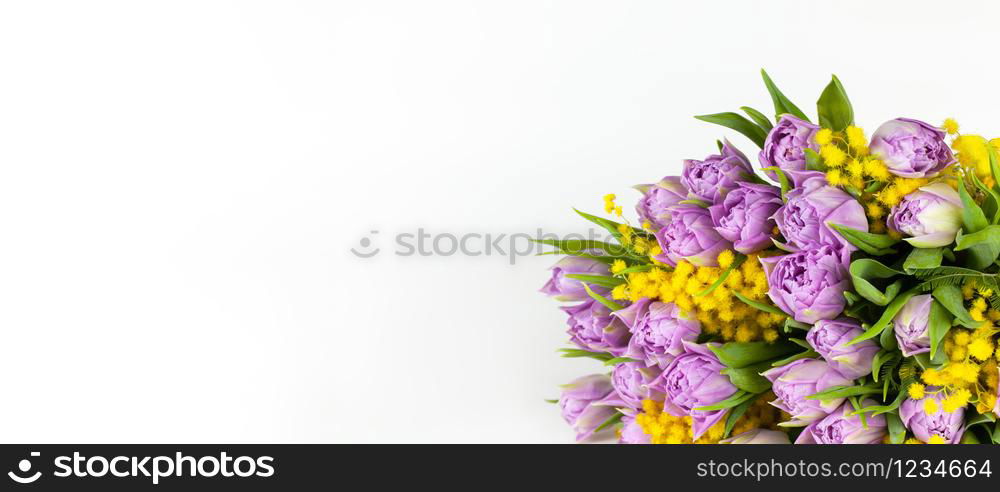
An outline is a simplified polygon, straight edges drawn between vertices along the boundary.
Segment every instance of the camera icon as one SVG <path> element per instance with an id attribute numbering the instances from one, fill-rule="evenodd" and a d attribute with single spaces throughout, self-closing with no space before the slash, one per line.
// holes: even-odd
<path id="1" fill-rule="evenodd" d="M 8 476 L 17 483 L 26 484 L 31 483 L 37 480 L 41 476 L 41 472 L 37 471 L 32 475 L 25 477 L 20 476 L 20 474 L 13 471 L 9 471 Z M 32 462 L 28 459 L 21 459 L 18 464 L 18 470 L 22 473 L 26 474 L 30 472 L 32 467 Z M 40 452 L 30 452 L 30 457 L 40 457 Z"/>

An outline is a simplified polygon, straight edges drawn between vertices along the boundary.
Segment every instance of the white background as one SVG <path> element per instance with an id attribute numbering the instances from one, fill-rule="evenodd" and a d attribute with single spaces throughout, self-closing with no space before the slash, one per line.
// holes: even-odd
<path id="1" fill-rule="evenodd" d="M 562 382 L 601 368 L 592 361 L 559 359 L 554 351 L 565 343 L 563 313 L 537 292 L 551 258 L 523 257 L 512 267 L 506 257 L 399 257 L 392 254 L 392 235 L 422 227 L 432 233 L 502 233 L 585 230 L 570 207 L 600 211 L 602 194 L 615 192 L 628 204 L 638 195 L 628 187 L 679 172 L 681 158 L 703 158 L 727 132 L 690 117 L 749 105 L 772 112 L 757 70 L 765 66 L 785 92 L 808 112 L 832 72 L 840 75 L 854 103 L 858 121 L 870 130 L 886 119 L 907 115 L 936 123 L 955 115 L 966 130 L 998 135 L 996 61 L 1000 5 L 995 2 L 908 2 L 893 2 L 468 2 L 261 2 L 239 1 L 4 2 L 0 8 L 0 331 L 0 440 L 7 442 L 571 442 L 572 434 L 549 403 Z M 365 261 L 349 253 L 372 229 L 381 254 Z M 733 141 L 752 154 L 752 144 L 736 135 Z"/>

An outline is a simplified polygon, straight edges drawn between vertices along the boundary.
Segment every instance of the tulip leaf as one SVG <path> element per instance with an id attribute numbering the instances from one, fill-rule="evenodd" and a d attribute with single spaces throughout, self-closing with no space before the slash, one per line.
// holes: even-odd
<path id="1" fill-rule="evenodd" d="M 831 400 L 839 398 L 846 398 L 852 396 L 877 394 L 882 392 L 879 388 L 868 386 L 835 386 L 808 396 L 805 399 L 817 399 L 823 401 Z"/>
<path id="2" fill-rule="evenodd" d="M 628 253 L 622 246 L 594 240 L 569 240 L 547 239 L 532 239 L 534 242 L 556 247 L 560 253 L 576 256 L 586 255 L 591 256 L 590 252 L 597 250 L 605 252 L 610 256 L 600 256 L 600 258 L 613 260 L 624 256 Z"/>
<path id="3" fill-rule="evenodd" d="M 975 201 L 968 192 L 962 179 L 958 179 L 959 189 L 959 193 L 962 203 L 962 215 L 963 229 L 970 234 L 977 232 L 987 227 L 989 224 L 981 207 Z"/>
<path id="4" fill-rule="evenodd" d="M 584 357 L 591 358 L 602 361 L 607 361 L 614 357 L 612 354 L 601 352 L 592 352 L 580 349 L 570 348 L 565 348 L 558 351 L 562 353 L 561 356 L 567 358 L 579 358 Z"/>
<path id="5" fill-rule="evenodd" d="M 781 192 L 781 196 L 783 201 L 787 201 L 786 196 L 787 192 L 793 188 L 791 180 L 786 175 L 785 171 L 775 166 L 766 167 L 761 169 L 764 171 L 770 171 L 774 173 L 778 178 L 780 184 Z"/>
<path id="6" fill-rule="evenodd" d="M 726 417 L 725 429 L 723 437 L 727 439 L 730 435 L 737 422 L 746 412 L 749 407 L 755 402 L 757 394 L 754 398 L 750 398 L 735 406 L 729 411 Z"/>
<path id="7" fill-rule="evenodd" d="M 815 351 L 810 349 L 783 359 L 777 360 L 771 363 L 771 367 L 780 367 L 789 364 L 794 361 L 806 358 L 816 358 L 820 355 Z"/>
<path id="8" fill-rule="evenodd" d="M 882 334 L 883 330 L 889 327 L 895 315 L 899 312 L 908 300 L 919 292 L 919 288 L 914 288 L 898 295 L 888 304 L 877 322 L 863 333 L 850 341 L 847 345 L 853 345 L 865 340 L 873 338 Z"/>
<path id="9" fill-rule="evenodd" d="M 796 106 L 780 91 L 763 68 L 761 74 L 765 84 L 774 104 L 776 118 L 780 119 L 780 116 L 784 114 L 791 114 L 805 121 L 809 121 L 808 117 Z"/>
<path id="10" fill-rule="evenodd" d="M 885 306 L 900 292 L 902 281 L 895 281 L 887 287 L 884 292 L 880 290 L 872 284 L 870 280 L 890 278 L 903 273 L 886 266 L 877 260 L 866 258 L 861 258 L 851 263 L 849 269 L 853 285 L 857 293 L 866 299 L 879 306 Z"/>
<path id="11" fill-rule="evenodd" d="M 990 225 L 978 231 L 970 234 L 965 234 L 960 230 L 956 238 L 956 245 L 954 249 L 956 252 L 968 250 L 968 267 L 975 270 L 982 270 L 994 263 L 1000 255 L 1000 225 Z"/>
<path id="12" fill-rule="evenodd" d="M 894 329 L 889 328 L 882 331 L 879 337 L 879 345 L 887 350 L 897 350 L 899 345 L 895 336 Z"/>
<path id="13" fill-rule="evenodd" d="M 807 170 L 824 172 L 828 169 L 820 155 L 814 150 L 810 148 L 804 148 L 803 151 L 805 159 L 806 168 Z"/>
<path id="14" fill-rule="evenodd" d="M 739 267 L 747 258 L 747 256 L 739 253 L 737 253 L 733 262 L 727 269 L 720 274 L 718 279 L 714 283 L 704 290 L 696 294 L 695 297 L 702 297 L 710 293 L 725 282 L 725 281 L 733 271 Z"/>
<path id="15" fill-rule="evenodd" d="M 712 411 L 732 408 L 754 398 L 756 394 L 747 392 L 742 390 L 739 390 L 726 399 L 718 403 L 707 406 L 695 408 L 694 410 L 703 411 Z"/>
<path id="16" fill-rule="evenodd" d="M 829 128 L 835 131 L 842 131 L 848 126 L 853 124 L 854 116 L 853 109 L 845 90 L 838 78 L 833 74 L 831 81 L 821 94 L 817 102 L 817 107 L 820 125 L 825 128 Z"/>
<path id="17" fill-rule="evenodd" d="M 931 305 L 928 322 L 928 330 L 930 338 L 930 355 L 932 359 L 937 359 L 938 350 L 951 327 L 954 316 L 936 300 L 933 300 Z M 941 354 L 945 353 L 942 349 Z"/>
<path id="18" fill-rule="evenodd" d="M 596 293 L 591 289 L 587 283 L 582 283 L 583 286 L 590 297 L 591 297 L 612 311 L 617 311 L 623 309 L 625 307 Z"/>
<path id="19" fill-rule="evenodd" d="M 624 414 L 617 412 L 610 417 L 597 427 L 594 431 L 595 433 L 603 430 L 618 423 L 622 418 Z"/>
<path id="20" fill-rule="evenodd" d="M 694 199 L 684 199 L 677 203 L 681 204 L 685 204 L 694 205 L 698 206 L 702 208 L 707 208 L 713 204 L 702 200 Z"/>
<path id="21" fill-rule="evenodd" d="M 990 221 L 991 224 L 997 224 L 1000 220 L 1000 195 L 993 189 L 985 185 L 973 171 L 970 175 L 975 186 L 982 191 L 985 197 L 982 206 L 984 214 Z M 990 157 L 993 158 L 993 153 Z"/>
<path id="22" fill-rule="evenodd" d="M 770 313 L 784 316 L 788 315 L 779 309 L 779 308 L 756 301 L 750 299 L 735 291 L 730 292 L 741 301 L 746 304 L 759 310 Z"/>
<path id="23" fill-rule="evenodd" d="M 598 275 L 578 274 L 566 274 L 565 276 L 568 278 L 581 281 L 581 282 L 612 288 L 625 283 L 624 279 L 614 277 Z"/>
<path id="24" fill-rule="evenodd" d="M 1000 195 L 1000 160 L 997 155 L 997 151 L 990 142 L 987 146 L 989 158 L 991 174 L 994 181 L 993 189 Z"/>
<path id="25" fill-rule="evenodd" d="M 627 357 L 614 357 L 605 361 L 604 366 L 613 366 L 621 363 L 634 362 L 640 362 L 639 360 Z"/>
<path id="26" fill-rule="evenodd" d="M 932 292 L 933 298 L 944 308 L 952 314 L 961 325 L 973 329 L 978 327 L 979 323 L 974 320 L 969 313 L 964 304 L 964 299 L 962 295 L 961 290 L 957 285 L 947 284 L 943 284 L 934 288 Z"/>
<path id="27" fill-rule="evenodd" d="M 616 239 L 620 239 L 622 235 L 618 229 L 622 224 L 611 220 L 596 216 L 574 209 L 576 213 L 585 219 L 605 229 Z M 647 236 L 650 234 L 646 231 L 633 227 L 632 230 L 635 234 L 642 236 Z"/>
<path id="28" fill-rule="evenodd" d="M 741 390 L 756 394 L 765 392 L 771 388 L 771 382 L 759 373 L 771 368 L 770 361 L 765 362 L 738 369 L 734 368 L 726 368 L 721 372 L 728 376 L 732 384 Z"/>
<path id="29" fill-rule="evenodd" d="M 773 126 L 769 119 L 765 115 L 753 108 L 745 106 L 739 108 L 746 113 L 756 124 L 765 130 L 769 132 Z"/>
<path id="30" fill-rule="evenodd" d="M 721 113 L 695 116 L 696 119 L 720 125 L 734 130 L 744 135 L 759 147 L 763 147 L 768 131 L 740 114 L 732 112 Z"/>
<path id="31" fill-rule="evenodd" d="M 773 343 L 763 342 L 729 342 L 721 345 L 715 344 L 706 345 L 718 358 L 722 364 L 730 368 L 740 369 L 787 355 L 798 350 L 795 344 L 784 342 L 777 342 Z"/>
<path id="32" fill-rule="evenodd" d="M 885 234 L 876 234 L 858 230 L 832 223 L 827 223 L 827 225 L 836 230 L 847 241 L 862 250 L 872 255 L 880 256 L 897 252 L 889 247 L 899 242 L 899 240 Z"/>
<path id="33" fill-rule="evenodd" d="M 903 444 L 906 434 L 906 429 L 897 413 L 893 412 L 887 412 L 885 415 L 890 442 L 892 444 Z"/>
<path id="34" fill-rule="evenodd" d="M 918 270 L 925 270 L 937 268 L 941 266 L 945 248 L 914 248 L 904 261 L 903 266 L 904 272 L 911 275 Z"/>

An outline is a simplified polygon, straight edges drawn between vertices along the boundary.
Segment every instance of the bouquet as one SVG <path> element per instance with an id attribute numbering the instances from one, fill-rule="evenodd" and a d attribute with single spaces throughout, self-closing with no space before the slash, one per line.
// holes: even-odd
<path id="1" fill-rule="evenodd" d="M 951 118 L 938 127 L 916 119 L 900 118 L 883 123 L 869 135 L 855 123 L 853 107 L 836 75 L 818 97 L 816 124 L 761 71 L 776 112 L 774 120 L 754 108 L 695 117 L 741 133 L 760 148 L 754 163 L 728 140 L 717 141 L 718 152 L 700 160 L 684 160 L 682 174 L 638 186 L 637 220 L 628 221 L 614 194 L 604 196 L 605 217 L 576 212 L 609 233 L 608 239 L 540 239 L 561 256 L 542 292 L 564 302 L 571 348 L 562 349 L 563 356 L 596 358 L 606 369 L 565 384 L 557 404 L 579 440 L 614 429 L 620 443 L 797 443 L 842 444 L 912 443 L 943 444 L 1000 442 L 997 327 L 1000 322 L 1000 179 L 999 140 L 961 133 Z"/>

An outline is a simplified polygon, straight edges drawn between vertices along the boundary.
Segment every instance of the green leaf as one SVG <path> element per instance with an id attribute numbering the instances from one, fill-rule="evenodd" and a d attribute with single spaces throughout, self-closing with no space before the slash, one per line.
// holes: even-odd
<path id="1" fill-rule="evenodd" d="M 931 358 L 934 359 L 944 339 L 951 327 L 954 317 L 939 301 L 933 300 L 931 306 L 928 325 L 930 340 Z"/>
<path id="2" fill-rule="evenodd" d="M 713 344 L 706 345 L 719 359 L 722 364 L 730 368 L 743 368 L 775 359 L 789 354 L 798 350 L 794 344 L 786 342 L 769 343 L 765 342 L 729 342 L 721 345 Z"/>
<path id="3" fill-rule="evenodd" d="M 740 266 L 747 258 L 747 256 L 742 254 L 737 253 L 732 263 L 719 277 L 714 283 L 704 290 L 696 294 L 695 297 L 702 297 L 710 293 L 723 284 L 732 272 L 734 270 Z"/>
<path id="4" fill-rule="evenodd" d="M 1000 159 L 998 159 L 997 152 L 991 143 L 988 143 L 987 146 L 990 164 L 991 173 L 994 180 L 994 191 L 1000 193 Z"/>
<path id="5" fill-rule="evenodd" d="M 808 170 L 815 171 L 826 172 L 828 169 L 820 155 L 814 150 L 810 148 L 804 148 L 803 150 L 805 158 L 806 168 Z"/>
<path id="6" fill-rule="evenodd" d="M 726 409 L 735 407 L 746 401 L 753 399 L 756 395 L 756 394 L 739 390 L 727 399 L 713 405 L 695 408 L 695 410 L 704 411 L 712 411 Z"/>
<path id="7" fill-rule="evenodd" d="M 812 349 L 791 356 L 786 358 L 777 360 L 771 363 L 771 367 L 780 367 L 789 364 L 794 361 L 806 358 L 816 358 L 820 355 Z"/>
<path id="8" fill-rule="evenodd" d="M 806 397 L 806 399 L 831 400 L 839 398 L 844 398 L 852 396 L 878 394 L 882 391 L 878 388 L 867 386 L 835 386 Z"/>
<path id="9" fill-rule="evenodd" d="M 747 399 L 734 407 L 729 411 L 726 417 L 725 430 L 723 437 L 728 438 L 737 422 L 746 412 L 756 399 L 757 395 L 753 395 L 756 397 Z"/>
<path id="10" fill-rule="evenodd" d="M 960 289 L 957 285 L 944 284 L 934 288 L 932 295 L 937 302 L 951 313 L 960 324 L 966 327 L 974 329 L 980 324 L 973 319 L 964 305 L 964 299 Z"/>
<path id="11" fill-rule="evenodd" d="M 597 275 L 579 274 L 567 274 L 566 277 L 586 283 L 612 288 L 625 283 L 625 280 L 620 278 Z"/>
<path id="12" fill-rule="evenodd" d="M 898 350 L 898 343 L 894 333 L 894 329 L 890 329 L 883 330 L 879 337 L 879 345 L 883 348 L 887 350 Z"/>
<path id="13" fill-rule="evenodd" d="M 621 234 L 618 229 L 622 224 L 611 220 L 596 216 L 574 209 L 576 213 L 585 219 L 607 230 L 611 235 L 617 239 L 621 239 Z M 633 228 L 631 229 L 637 234 L 641 236 L 648 236 L 648 233 L 641 229 Z"/>
<path id="14" fill-rule="evenodd" d="M 918 293 L 918 289 L 912 289 L 896 296 L 886 307 L 882 315 L 877 322 L 862 334 L 850 341 L 847 345 L 853 345 L 862 341 L 873 338 L 880 335 L 890 324 L 892 320 L 898 312 L 910 298 Z"/>
<path id="15" fill-rule="evenodd" d="M 906 430 L 900 418 L 896 412 L 889 412 L 885 414 L 889 437 L 892 444 L 901 444 L 904 442 L 906 434 Z"/>
<path id="16" fill-rule="evenodd" d="M 981 208 L 975 201 L 968 192 L 962 179 L 959 179 L 959 194 L 963 204 L 962 213 L 963 228 L 966 233 L 974 233 L 986 228 L 989 224 Z"/>
<path id="17" fill-rule="evenodd" d="M 739 108 L 746 113 L 756 124 L 765 130 L 769 132 L 773 126 L 769 119 L 763 114 L 755 109 L 750 107 L 744 106 Z"/>
<path id="18" fill-rule="evenodd" d="M 617 311 L 625 308 L 623 306 L 596 293 L 590 288 L 588 284 L 582 283 L 588 295 L 612 311 Z"/>
<path id="19" fill-rule="evenodd" d="M 848 126 L 853 124 L 854 116 L 852 107 L 845 90 L 838 78 L 833 74 L 831 81 L 822 93 L 817 102 L 820 127 L 829 128 L 835 131 L 842 131 Z"/>
<path id="20" fill-rule="evenodd" d="M 858 230 L 831 223 L 827 224 L 834 229 L 846 240 L 860 249 L 870 254 L 879 256 L 897 252 L 889 247 L 899 242 L 899 239 L 895 239 L 890 236 L 883 234 L 876 234 Z"/>
<path id="21" fill-rule="evenodd" d="M 770 361 L 764 362 L 741 368 L 727 368 L 721 371 L 723 374 L 727 375 L 733 385 L 742 390 L 751 393 L 762 393 L 771 388 L 771 384 L 768 379 L 760 375 L 761 372 L 770 369 L 771 365 Z"/>
<path id="22" fill-rule="evenodd" d="M 796 106 L 780 91 L 763 68 L 761 74 L 767 89 L 773 101 L 777 120 L 783 114 L 791 114 L 805 121 L 809 121 L 808 117 Z"/>
<path id="23" fill-rule="evenodd" d="M 778 178 L 780 184 L 782 200 L 786 200 L 785 195 L 793 188 L 791 180 L 786 175 L 785 171 L 775 166 L 767 167 L 761 169 L 764 171 L 770 171 L 774 173 Z"/>
<path id="24" fill-rule="evenodd" d="M 969 250 L 971 264 L 968 265 L 971 269 L 980 270 L 985 268 L 995 262 L 1000 255 L 1000 225 L 989 225 L 978 231 L 967 235 L 960 231 L 956 239 L 956 243 L 955 252 Z"/>
<path id="25" fill-rule="evenodd" d="M 565 358 L 580 358 L 582 357 L 591 358 L 602 361 L 607 361 L 614 357 L 612 354 L 601 352 L 592 352 L 580 349 L 570 348 L 565 348 L 558 351 L 563 353 L 560 355 Z"/>
<path id="26" fill-rule="evenodd" d="M 873 382 L 878 382 L 880 378 L 885 379 L 889 376 L 888 372 L 895 368 L 895 365 L 902 360 L 901 352 L 895 350 L 891 350 L 883 348 L 876 355 L 873 360 L 872 373 Z"/>
<path id="27" fill-rule="evenodd" d="M 591 251 L 598 250 L 606 252 L 614 256 L 620 256 L 627 251 L 620 246 L 594 240 L 568 240 L 546 239 L 531 239 L 535 242 L 552 246 L 558 248 L 560 252 L 572 255 L 581 254 L 585 254 Z"/>
<path id="28" fill-rule="evenodd" d="M 680 204 L 696 205 L 702 208 L 707 208 L 713 204 L 702 200 L 694 199 L 686 199 L 678 202 Z"/>
<path id="29" fill-rule="evenodd" d="M 610 417 L 599 426 L 595 430 L 594 432 L 598 432 L 618 423 L 622 418 L 624 414 L 617 412 Z"/>
<path id="30" fill-rule="evenodd" d="M 545 399 L 544 401 L 551 404 L 556 404 L 560 401 L 557 399 Z"/>
<path id="31" fill-rule="evenodd" d="M 750 299 L 735 291 L 732 291 L 732 294 L 744 303 L 754 308 L 765 312 L 786 316 L 788 315 L 779 309 L 779 308 L 751 300 Z"/>
<path id="32" fill-rule="evenodd" d="M 995 190 L 987 186 L 979 179 L 975 172 L 969 174 L 976 187 L 982 191 L 985 197 L 982 206 L 984 214 L 990 221 L 991 224 L 997 224 L 1000 220 L 1000 194 Z"/>
<path id="33" fill-rule="evenodd" d="M 851 262 L 849 270 L 853 284 L 857 293 L 866 299 L 879 306 L 885 306 L 898 294 L 902 284 L 900 280 L 889 285 L 884 292 L 875 287 L 870 281 L 876 279 L 887 279 L 903 273 L 886 266 L 877 260 L 866 258 L 862 258 Z"/>
<path id="34" fill-rule="evenodd" d="M 767 130 L 737 113 L 731 112 L 695 116 L 696 119 L 720 125 L 737 131 L 745 136 L 752 141 L 759 147 L 763 147 L 767 134 Z"/>
<path id="35" fill-rule="evenodd" d="M 614 357 L 605 361 L 604 366 L 611 366 L 616 365 L 621 363 L 632 362 L 640 362 L 637 360 L 632 358 L 626 357 Z"/>
<path id="36" fill-rule="evenodd" d="M 918 270 L 926 270 L 936 268 L 941 266 L 944 253 L 944 248 L 914 248 L 904 261 L 903 266 L 903 270 L 908 274 L 913 274 Z"/>

